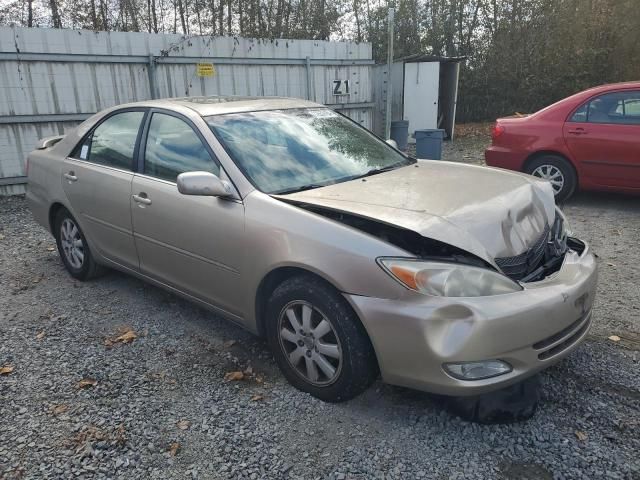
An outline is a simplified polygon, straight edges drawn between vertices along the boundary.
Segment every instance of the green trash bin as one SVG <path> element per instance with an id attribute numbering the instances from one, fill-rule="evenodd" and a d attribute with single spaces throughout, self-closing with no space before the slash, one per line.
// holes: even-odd
<path id="1" fill-rule="evenodd" d="M 416 140 L 416 157 L 420 159 L 425 159 L 440 160 L 442 156 L 442 144 L 445 131 L 441 129 L 421 129 L 414 132 L 413 136 Z"/>

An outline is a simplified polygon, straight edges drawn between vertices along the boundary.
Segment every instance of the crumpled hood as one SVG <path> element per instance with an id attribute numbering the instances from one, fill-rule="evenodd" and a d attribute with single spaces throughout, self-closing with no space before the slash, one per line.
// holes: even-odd
<path id="1" fill-rule="evenodd" d="M 554 195 L 550 184 L 521 174 L 504 170 L 442 161 L 418 161 L 416 164 L 360 179 L 287 195 L 281 195 L 283 199 L 326 207 L 373 219 L 414 231 L 425 237 L 444 242 L 465 250 L 493 264 L 495 258 L 514 256 L 524 252 L 540 237 L 546 225 L 552 226 L 555 216 Z"/>

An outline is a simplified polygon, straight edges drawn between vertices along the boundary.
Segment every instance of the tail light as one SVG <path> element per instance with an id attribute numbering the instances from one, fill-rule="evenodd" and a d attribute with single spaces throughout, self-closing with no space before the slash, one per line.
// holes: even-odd
<path id="1" fill-rule="evenodd" d="M 498 123 L 496 123 L 493 127 L 491 132 L 492 140 L 494 141 L 502 135 L 505 131 L 505 127 L 502 125 Z"/>

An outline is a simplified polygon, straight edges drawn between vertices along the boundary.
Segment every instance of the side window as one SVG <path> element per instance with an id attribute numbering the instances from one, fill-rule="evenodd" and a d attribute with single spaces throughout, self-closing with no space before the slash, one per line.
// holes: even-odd
<path id="1" fill-rule="evenodd" d="M 573 115 L 570 120 L 572 122 L 582 122 L 606 124 L 623 124 L 640 125 L 640 91 L 628 91 L 624 92 L 615 92 L 599 96 L 582 105 Z"/>
<path id="2" fill-rule="evenodd" d="M 180 173 L 192 171 L 206 171 L 219 175 L 219 166 L 209 153 L 198 136 L 188 124 L 182 120 L 173 116 L 159 113 L 154 113 L 151 119 L 146 144 L 144 162 L 144 173 L 151 176 L 174 182 Z"/>
<path id="3" fill-rule="evenodd" d="M 578 110 L 577 109 L 569 121 L 573 122 L 578 122 L 580 123 L 587 122 L 587 115 L 589 104 L 589 102 L 583 104 Z"/>
<path id="4" fill-rule="evenodd" d="M 98 125 L 90 136 L 78 145 L 72 154 L 72 157 L 111 167 L 132 170 L 135 145 L 140 125 L 144 116 L 144 112 L 134 111 L 119 113 L 111 116 Z"/>

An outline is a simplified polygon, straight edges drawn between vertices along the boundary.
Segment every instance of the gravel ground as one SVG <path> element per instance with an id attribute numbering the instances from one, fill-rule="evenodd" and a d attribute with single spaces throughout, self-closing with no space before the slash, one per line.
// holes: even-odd
<path id="1" fill-rule="evenodd" d="M 640 352 L 640 249 L 640 202 L 637 198 L 596 194 L 580 194 L 565 207 L 575 233 L 590 242 L 600 258 L 601 278 L 592 335 L 572 356 L 542 374 L 543 399 L 536 417 L 522 424 L 485 426 L 467 423 L 450 414 L 430 395 L 376 383 L 363 395 L 345 404 L 326 404 L 291 388 L 279 373 L 263 341 L 170 294 L 114 271 L 89 283 L 77 282 L 64 272 L 50 235 L 33 222 L 22 198 L 0 198 L 0 367 L 14 367 L 10 373 L 0 374 L 0 478 L 198 478 L 461 479 L 518 479 L 585 478 L 640 479 Z M 445 157 L 480 163 L 486 136 L 467 135 L 445 146 Z M 244 371 L 243 381 L 224 380 L 226 373 Z M 606 338 L 613 334 L 621 338 L 617 343 Z"/>

